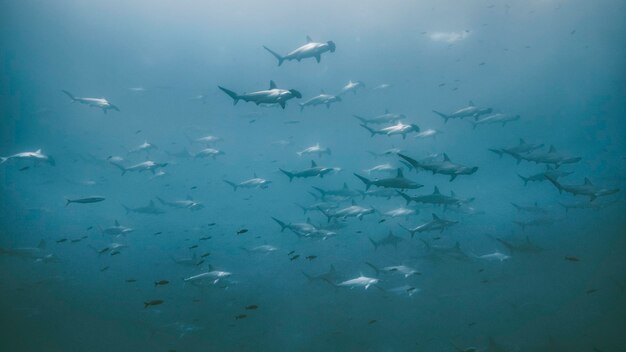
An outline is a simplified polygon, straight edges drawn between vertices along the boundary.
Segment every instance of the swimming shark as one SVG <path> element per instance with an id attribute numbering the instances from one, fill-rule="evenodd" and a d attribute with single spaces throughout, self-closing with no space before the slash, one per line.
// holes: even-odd
<path id="1" fill-rule="evenodd" d="M 294 50 L 283 56 L 263 45 L 263 48 L 273 55 L 278 61 L 278 66 L 281 66 L 284 61 L 288 61 L 297 60 L 298 62 L 306 58 L 315 58 L 318 63 L 321 61 L 321 55 L 326 52 L 335 52 L 336 46 L 333 41 L 329 41 L 325 43 L 320 43 L 314 42 L 308 35 L 306 38 L 306 44 Z"/>
<path id="2" fill-rule="evenodd" d="M 134 229 L 129 227 L 123 226 L 117 221 L 119 220 L 115 220 L 114 225 L 106 228 L 101 229 L 102 234 L 110 235 L 114 236 L 125 235 L 134 231 Z"/>
<path id="3" fill-rule="evenodd" d="M 410 267 L 403 265 L 380 267 L 380 268 L 368 262 L 366 262 L 367 265 L 374 269 L 374 270 L 378 276 L 380 272 L 391 273 L 397 273 L 402 275 L 406 278 L 413 275 L 420 275 L 421 273 L 414 269 Z"/>
<path id="4" fill-rule="evenodd" d="M 519 140 L 519 144 L 515 146 L 511 147 L 495 148 L 489 148 L 489 151 L 493 152 L 501 157 L 505 154 L 510 156 L 520 161 L 518 155 L 532 152 L 536 150 L 544 147 L 544 144 L 535 144 L 527 143 L 524 139 L 520 138 Z"/>
<path id="5" fill-rule="evenodd" d="M 524 212 L 538 214 L 546 214 L 549 212 L 544 208 L 540 207 L 536 201 L 533 205 L 521 205 L 511 202 L 511 205 L 515 208 L 520 212 Z"/>
<path id="6" fill-rule="evenodd" d="M 363 89 L 365 88 L 365 84 L 361 81 L 355 81 L 349 80 L 349 81 L 341 90 L 339 94 L 340 95 L 346 94 L 347 93 L 351 91 L 355 94 L 356 94 L 358 89 Z"/>
<path id="7" fill-rule="evenodd" d="M 403 241 L 404 241 L 404 238 L 394 235 L 392 231 L 390 230 L 388 234 L 388 235 L 377 241 L 369 237 L 368 238 L 376 250 L 380 247 L 385 246 L 392 246 L 397 249 L 397 245 Z"/>
<path id="8" fill-rule="evenodd" d="M 417 214 L 416 210 L 403 207 L 398 207 L 400 208 L 395 208 L 386 212 L 385 211 L 382 215 L 393 218 L 405 216 L 407 217 L 411 215 Z"/>
<path id="9" fill-rule="evenodd" d="M 322 91 L 319 95 L 312 98 L 303 103 L 299 103 L 300 109 L 302 112 L 306 106 L 310 106 L 325 105 L 328 109 L 332 103 L 341 102 L 342 100 L 340 96 L 335 95 L 327 94 Z"/>
<path id="10" fill-rule="evenodd" d="M 354 175 L 362 181 L 365 185 L 367 191 L 372 186 L 380 187 L 384 188 L 405 189 L 418 189 L 424 186 L 420 184 L 404 177 L 403 173 L 401 168 L 397 168 L 397 173 L 395 177 L 371 180 L 367 178 L 354 173 Z"/>
<path id="11" fill-rule="evenodd" d="M 301 151 L 295 153 L 299 156 L 314 154 L 316 154 L 321 158 L 325 153 L 329 156 L 332 154 L 331 149 L 327 147 L 321 147 L 319 143 L 315 144 L 315 145 L 308 147 Z"/>
<path id="12" fill-rule="evenodd" d="M 332 212 L 324 210 L 320 208 L 320 210 L 327 218 L 329 223 L 333 218 L 342 219 L 346 219 L 350 217 L 355 217 L 362 220 L 365 215 L 372 214 L 377 210 L 373 207 L 367 208 L 356 205 L 354 201 L 353 201 L 351 206 L 346 207 Z"/>
<path id="13" fill-rule="evenodd" d="M 434 174 L 439 174 L 450 175 L 450 182 L 460 175 L 470 175 L 474 173 L 478 170 L 478 167 L 471 167 L 458 164 L 452 162 L 445 152 L 443 155 L 443 161 L 438 161 L 429 159 L 427 160 L 418 161 L 407 156 L 399 153 L 398 156 L 407 161 L 411 166 L 417 170 L 421 168 L 430 171 Z"/>
<path id="14" fill-rule="evenodd" d="M 473 257 L 476 259 L 487 261 L 497 261 L 502 262 L 511 258 L 511 256 L 505 254 L 498 251 L 493 251 L 495 252 L 485 254 L 483 255 L 475 255 L 474 253 Z"/>
<path id="15" fill-rule="evenodd" d="M 373 172 L 383 172 L 396 173 L 398 168 L 397 167 L 390 164 L 391 163 L 388 163 L 384 164 L 380 164 L 368 169 L 362 170 L 370 175 Z"/>
<path id="16" fill-rule="evenodd" d="M 520 119 L 520 115 L 507 114 L 503 113 L 496 113 L 480 118 L 476 118 L 476 121 L 468 120 L 472 125 L 473 130 L 479 125 L 496 124 L 501 123 L 503 127 L 509 122 L 515 121 Z"/>
<path id="17" fill-rule="evenodd" d="M 305 277 L 311 282 L 320 281 L 326 282 L 331 284 L 334 285 L 338 282 L 341 276 L 339 274 L 336 270 L 334 266 L 334 265 L 331 264 L 329 269 L 327 272 L 317 275 L 311 275 L 304 272 L 302 272 Z"/>
<path id="18" fill-rule="evenodd" d="M 281 227 L 281 233 L 286 229 L 291 230 L 295 234 L 300 237 L 320 237 L 325 240 L 328 237 L 336 235 L 336 233 L 332 231 L 320 228 L 312 224 L 308 218 L 306 223 L 286 223 L 276 218 L 272 217 L 273 220 L 278 223 Z"/>
<path id="19" fill-rule="evenodd" d="M 156 197 L 159 202 L 163 205 L 174 208 L 181 209 L 187 209 L 193 211 L 197 211 L 203 209 L 204 205 L 201 203 L 193 201 L 190 195 L 184 200 L 166 201 L 159 197 Z"/>
<path id="20" fill-rule="evenodd" d="M 311 163 L 311 167 L 303 170 L 297 171 L 286 171 L 279 168 L 280 171 L 289 177 L 290 182 L 295 178 L 299 178 L 318 177 L 323 178 L 327 174 L 333 171 L 333 168 L 323 167 L 318 166 L 316 162 L 312 160 Z"/>
<path id="21" fill-rule="evenodd" d="M 239 248 L 245 251 L 249 254 L 268 254 L 274 252 L 278 250 L 278 248 L 274 246 L 265 244 L 267 245 L 261 245 L 250 248 L 241 247 Z"/>
<path id="22" fill-rule="evenodd" d="M 310 205 L 306 206 L 296 203 L 296 205 L 302 209 L 305 215 L 309 211 L 319 211 L 320 208 L 325 210 L 328 211 L 338 208 L 338 205 L 333 203 L 325 202 L 320 202 Z"/>
<path id="23" fill-rule="evenodd" d="M 535 174 L 528 176 L 523 176 L 518 173 L 518 177 L 524 181 L 525 186 L 529 183 L 527 182 L 532 182 L 547 181 L 549 176 L 555 179 L 573 174 L 573 172 L 560 170 L 552 168 L 550 165 L 546 165 L 546 171 Z"/>
<path id="24" fill-rule="evenodd" d="M 450 119 L 461 119 L 467 117 L 472 117 L 476 118 L 486 114 L 490 114 L 493 110 L 490 108 L 482 108 L 476 107 L 472 101 L 470 101 L 467 107 L 462 108 L 450 114 L 444 114 L 440 112 L 433 110 L 433 112 L 443 118 L 445 123 Z"/>
<path id="25" fill-rule="evenodd" d="M 465 203 L 473 201 L 473 198 L 463 199 L 456 197 L 455 193 L 451 191 L 451 196 L 444 195 L 440 193 L 439 188 L 435 185 L 433 193 L 425 195 L 417 196 L 410 196 L 405 193 L 398 191 L 398 194 L 402 196 L 406 201 L 407 206 L 412 201 L 417 203 L 421 203 L 437 205 L 442 205 L 445 207 L 450 206 L 448 205 L 460 206 Z"/>
<path id="26" fill-rule="evenodd" d="M 342 197 L 346 199 L 353 198 L 357 197 L 361 195 L 358 191 L 350 189 L 344 181 L 342 188 L 336 189 L 322 189 L 318 187 L 311 186 L 320 193 L 322 199 L 324 200 L 330 196 Z"/>
<path id="27" fill-rule="evenodd" d="M 303 98 L 300 92 L 294 89 L 284 90 L 286 89 L 278 89 L 274 81 L 270 81 L 270 85 L 268 90 L 264 90 L 248 93 L 239 94 L 220 86 L 217 87 L 233 99 L 233 105 L 236 105 L 239 100 L 242 100 L 246 102 L 253 102 L 257 105 L 262 104 L 279 104 L 284 109 L 288 100 L 295 98 Z"/>
<path id="28" fill-rule="evenodd" d="M 583 158 L 579 157 L 570 157 L 559 154 L 556 149 L 552 144 L 547 152 L 535 152 L 524 154 L 517 154 L 518 163 L 522 160 L 538 163 L 551 164 L 558 168 L 564 164 L 571 164 L 579 162 Z"/>
<path id="29" fill-rule="evenodd" d="M 107 99 L 103 98 L 86 98 L 76 97 L 66 90 L 61 91 L 68 96 L 73 102 L 77 102 L 92 107 L 100 108 L 106 114 L 108 110 L 115 110 L 119 112 L 120 110 L 118 107 L 110 103 Z"/>
<path id="30" fill-rule="evenodd" d="M 443 133 L 442 131 L 434 129 L 427 129 L 420 132 L 415 135 L 415 138 L 430 138 L 428 137 L 436 138 L 436 136 Z"/>
<path id="31" fill-rule="evenodd" d="M 372 129 L 365 124 L 361 124 L 362 127 L 369 131 L 372 137 L 378 134 L 383 135 L 389 136 L 397 135 L 401 135 L 404 140 L 408 134 L 420 131 L 420 128 L 415 124 L 404 124 L 399 122 L 394 125 L 390 126 L 377 130 Z"/>
<path id="32" fill-rule="evenodd" d="M 363 287 L 364 289 L 368 289 L 372 285 L 376 285 L 379 281 L 379 279 L 364 276 L 360 274 L 360 276 L 355 278 L 344 281 L 336 284 L 331 282 L 334 286 L 339 287 L 347 287 L 351 289 Z"/>
<path id="33" fill-rule="evenodd" d="M 41 262 L 45 263 L 52 262 L 57 262 L 58 258 L 53 254 L 46 250 L 46 241 L 41 239 L 37 247 L 27 247 L 5 248 L 0 248 L 0 255 L 9 256 L 34 260 L 36 262 Z"/>
<path id="34" fill-rule="evenodd" d="M 431 245 L 427 240 L 420 239 L 424 244 L 427 254 L 422 257 L 428 258 L 434 260 L 439 260 L 448 258 L 456 260 L 465 261 L 469 260 L 471 258 L 464 252 L 463 252 L 458 241 L 454 245 L 449 247 Z"/>
<path id="35" fill-rule="evenodd" d="M 254 173 L 253 178 L 236 183 L 226 180 L 223 181 L 233 187 L 235 192 L 238 188 L 250 189 L 254 188 L 267 189 L 272 182 L 272 181 L 257 177 L 256 173 Z"/>
<path id="36" fill-rule="evenodd" d="M 116 162 L 112 162 L 110 163 L 117 167 L 122 171 L 122 175 L 125 175 L 126 172 L 138 172 L 140 173 L 144 171 L 150 171 L 153 175 L 159 169 L 167 166 L 169 163 L 157 163 L 153 161 L 148 160 L 128 167 L 125 167 L 120 164 Z"/>
<path id="37" fill-rule="evenodd" d="M 217 156 L 224 155 L 226 153 L 222 151 L 214 148 L 206 148 L 201 150 L 194 154 L 194 159 L 209 157 L 213 158 L 215 160 Z"/>
<path id="38" fill-rule="evenodd" d="M 519 226 L 524 230 L 528 227 L 539 227 L 548 226 L 554 224 L 556 220 L 550 217 L 544 216 L 532 219 L 523 221 L 511 221 L 515 224 Z"/>
<path id="39" fill-rule="evenodd" d="M 199 284 L 207 280 L 213 284 L 217 284 L 220 280 L 224 280 L 232 276 L 232 273 L 224 271 L 213 270 L 213 266 L 209 265 L 209 271 L 205 272 L 185 278 L 184 278 L 183 282 L 188 282 L 194 284 Z"/>
<path id="40" fill-rule="evenodd" d="M 31 160 L 35 162 L 35 164 L 40 164 L 38 163 L 44 162 L 54 166 L 56 165 L 55 159 L 50 156 L 43 154 L 42 149 L 37 150 L 32 152 L 22 152 L 18 153 L 8 156 L 4 157 L 0 157 L 0 164 L 4 164 L 6 162 L 10 160 Z"/>
<path id="41" fill-rule="evenodd" d="M 589 179 L 585 177 L 583 185 L 572 185 L 562 184 L 554 178 L 547 176 L 548 181 L 550 181 L 559 191 L 561 193 L 564 191 L 571 194 L 576 195 L 588 196 L 590 199 L 590 201 L 594 201 L 598 197 L 602 196 L 606 196 L 618 193 L 621 190 L 618 188 L 606 188 L 600 187 L 593 185 Z"/>
<path id="42" fill-rule="evenodd" d="M 458 223 L 458 221 L 449 220 L 440 218 L 435 214 L 433 212 L 432 216 L 432 220 L 425 223 L 419 225 L 411 229 L 407 228 L 402 225 L 399 226 L 409 232 L 412 238 L 414 237 L 415 233 L 419 233 L 432 231 L 436 231 L 443 232 L 445 229 Z"/>
<path id="43" fill-rule="evenodd" d="M 544 249 L 532 242 L 528 236 L 526 236 L 524 241 L 519 242 L 515 243 L 501 238 L 495 238 L 495 240 L 502 244 L 510 253 L 536 254 L 544 251 Z"/>
<path id="44" fill-rule="evenodd" d="M 143 214 L 158 215 L 163 214 L 166 212 L 156 207 L 153 200 L 150 200 L 149 204 L 147 206 L 143 206 L 134 208 L 127 207 L 126 205 L 122 204 L 122 205 L 126 211 L 126 215 L 132 212 L 135 213 Z"/>
<path id="45" fill-rule="evenodd" d="M 356 118 L 364 125 L 371 124 L 378 124 L 395 123 L 403 119 L 406 119 L 406 115 L 402 114 L 392 113 L 385 109 L 385 113 L 371 118 L 367 118 L 356 115 L 352 116 Z"/>

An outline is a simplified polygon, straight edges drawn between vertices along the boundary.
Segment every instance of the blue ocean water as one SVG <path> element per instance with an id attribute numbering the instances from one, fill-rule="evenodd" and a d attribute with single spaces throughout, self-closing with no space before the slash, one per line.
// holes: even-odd
<path id="1" fill-rule="evenodd" d="M 0 309 L 0 351 L 626 351 L 626 311 L 625 230 L 626 120 L 626 30 L 624 1 L 372 1 L 351 2 L 235 1 L 0 1 Z"/>

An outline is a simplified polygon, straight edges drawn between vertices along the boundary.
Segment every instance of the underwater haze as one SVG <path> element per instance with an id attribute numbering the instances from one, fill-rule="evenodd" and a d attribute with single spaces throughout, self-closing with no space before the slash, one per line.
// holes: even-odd
<path id="1" fill-rule="evenodd" d="M 0 1 L 0 351 L 514 351 L 626 351 L 626 201 L 626 4 L 623 0 L 435 1 L 132 1 Z"/>

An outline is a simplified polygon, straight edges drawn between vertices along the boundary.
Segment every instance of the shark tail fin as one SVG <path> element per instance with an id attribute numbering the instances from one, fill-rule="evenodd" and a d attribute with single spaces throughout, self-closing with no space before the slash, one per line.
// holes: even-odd
<path id="1" fill-rule="evenodd" d="M 528 184 L 529 180 L 529 178 L 518 174 L 518 177 L 524 181 L 524 185 L 526 186 Z"/>
<path id="2" fill-rule="evenodd" d="M 501 158 L 503 154 L 503 152 L 501 150 L 497 149 L 489 148 L 488 150 L 496 154 Z"/>
<path id="3" fill-rule="evenodd" d="M 122 205 L 126 212 L 126 214 L 129 214 L 131 210 L 129 207 L 123 204 Z"/>
<path id="4" fill-rule="evenodd" d="M 238 185 L 232 182 L 227 180 L 222 180 L 226 183 L 233 187 L 234 191 L 236 191 L 238 186 Z"/>
<path id="5" fill-rule="evenodd" d="M 127 171 L 127 169 L 123 166 L 115 162 L 111 162 L 111 164 L 115 166 L 121 170 L 122 172 L 122 177 Z"/>
<path id="6" fill-rule="evenodd" d="M 278 169 L 287 176 L 289 177 L 289 181 L 291 182 L 293 180 L 294 174 L 291 172 L 286 171 L 282 169 Z"/>
<path id="7" fill-rule="evenodd" d="M 448 123 L 447 122 L 450 117 L 450 116 L 434 110 L 432 110 L 434 113 L 438 115 L 444 119 L 444 123 Z"/>
<path id="8" fill-rule="evenodd" d="M 71 203 L 73 202 L 69 199 L 66 199 L 66 204 L 65 205 L 66 207 Z"/>
<path id="9" fill-rule="evenodd" d="M 285 59 L 284 57 L 274 51 L 270 49 L 266 46 L 263 46 L 263 48 L 273 55 L 278 61 L 278 66 L 281 66 Z"/>
<path id="10" fill-rule="evenodd" d="M 236 93 L 235 92 L 220 86 L 217 87 L 224 92 L 233 99 L 233 105 L 236 105 L 238 102 L 240 98 L 240 96 Z"/>
<path id="11" fill-rule="evenodd" d="M 308 280 L 309 281 L 314 281 L 314 278 L 310 275 L 306 273 L 303 270 L 302 273 Z"/>
<path id="12" fill-rule="evenodd" d="M 405 193 L 400 191 L 395 191 L 406 200 L 406 205 L 409 205 L 411 201 L 412 200 L 410 196 Z"/>
<path id="13" fill-rule="evenodd" d="M 281 221 L 276 218 L 272 217 L 273 220 L 278 223 L 281 227 L 281 232 L 283 232 L 287 226 L 284 222 Z"/>
<path id="14" fill-rule="evenodd" d="M 377 131 L 374 130 L 369 127 L 365 124 L 361 124 L 361 126 L 370 132 L 371 136 L 372 137 L 377 134 Z"/>
<path id="15" fill-rule="evenodd" d="M 69 92 L 65 90 L 62 90 L 62 92 L 68 96 L 72 101 L 73 102 L 77 101 L 76 100 L 76 98 Z"/>
<path id="16" fill-rule="evenodd" d="M 302 205 L 298 203 L 295 203 L 295 205 L 302 209 L 304 214 L 307 214 L 308 209 Z"/>
<path id="17" fill-rule="evenodd" d="M 356 115 L 351 115 L 354 117 L 360 121 L 361 121 L 362 124 L 367 124 L 368 121 L 364 118 L 360 116 Z"/>
<path id="18" fill-rule="evenodd" d="M 8 157 L 0 157 L 0 164 L 1 164 L 5 163 L 8 159 Z"/>
<path id="19" fill-rule="evenodd" d="M 379 243 L 375 241 L 370 237 L 368 237 L 369 240 L 373 245 L 375 249 L 376 251 L 379 245 Z"/>
<path id="20" fill-rule="evenodd" d="M 370 266 L 376 273 L 377 277 L 380 273 L 380 269 L 374 265 L 368 262 L 366 262 L 366 265 Z"/>
<path id="21" fill-rule="evenodd" d="M 403 229 L 410 233 L 412 239 L 414 236 L 416 231 L 411 229 L 407 228 L 400 224 L 399 226 Z"/>
<path id="22" fill-rule="evenodd" d="M 557 179 L 550 175 L 546 175 L 546 179 L 550 182 L 558 189 L 561 194 L 563 190 L 563 189 L 561 184 L 557 181 Z"/>
<path id="23" fill-rule="evenodd" d="M 366 188 L 368 191 L 372 184 L 372 181 L 365 177 L 359 175 L 355 173 L 353 174 L 358 178 L 365 184 Z"/>
<path id="24" fill-rule="evenodd" d="M 319 207 L 317 207 L 319 211 L 327 217 L 327 221 L 330 222 L 332 218 L 332 215 L 326 211 L 322 208 L 318 206 Z"/>

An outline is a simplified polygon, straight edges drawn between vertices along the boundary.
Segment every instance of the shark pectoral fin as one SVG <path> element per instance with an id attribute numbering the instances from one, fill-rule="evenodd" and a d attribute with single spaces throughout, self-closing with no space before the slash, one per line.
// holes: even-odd
<path id="1" fill-rule="evenodd" d="M 315 58 L 318 64 L 319 62 L 320 64 L 321 59 L 321 55 L 319 54 L 315 56 Z"/>

